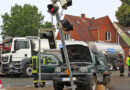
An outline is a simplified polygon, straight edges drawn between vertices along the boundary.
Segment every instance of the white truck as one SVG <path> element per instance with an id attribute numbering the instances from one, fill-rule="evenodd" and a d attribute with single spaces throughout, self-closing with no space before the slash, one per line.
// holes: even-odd
<path id="1" fill-rule="evenodd" d="M 31 40 L 30 37 L 16 37 L 14 38 L 7 39 L 3 41 L 3 48 L 4 48 L 2 52 L 1 59 L 2 57 L 1 64 L 1 72 L 5 74 L 23 74 L 25 76 L 30 76 L 32 75 L 32 71 L 30 65 L 29 66 L 31 59 L 31 57 L 32 55 L 38 53 L 34 51 L 34 46 L 36 51 L 37 49 L 38 51 L 39 45 L 37 37 L 31 37 Z M 50 48 L 49 44 L 48 39 L 41 39 L 41 49 L 50 49 Z"/>

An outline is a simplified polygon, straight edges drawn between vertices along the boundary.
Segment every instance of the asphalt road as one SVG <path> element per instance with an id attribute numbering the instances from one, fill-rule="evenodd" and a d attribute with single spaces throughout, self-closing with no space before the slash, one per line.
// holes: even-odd
<path id="1" fill-rule="evenodd" d="M 1 80 L 3 85 L 6 89 L 7 90 L 38 90 L 40 89 L 35 89 L 33 86 L 33 79 L 31 78 L 23 78 L 22 76 L 20 77 L 10 76 L 6 76 L 0 75 L 0 80 Z M 125 77 L 119 77 L 119 71 L 116 71 L 112 72 L 111 80 L 110 89 L 111 90 L 130 90 L 130 77 L 127 77 L 127 69 L 125 72 Z M 52 83 L 52 81 L 47 81 L 46 83 L 46 87 L 40 90 L 53 90 Z M 63 90 L 69 90 L 71 89 L 66 88 Z M 100 88 L 99 90 L 101 90 Z"/>

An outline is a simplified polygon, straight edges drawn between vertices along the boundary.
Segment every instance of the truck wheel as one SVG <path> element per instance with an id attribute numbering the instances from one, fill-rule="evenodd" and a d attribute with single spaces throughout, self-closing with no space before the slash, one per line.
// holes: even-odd
<path id="1" fill-rule="evenodd" d="M 57 83 L 53 81 L 53 84 L 54 90 L 63 90 L 64 86 L 64 84 Z"/>
<path id="2" fill-rule="evenodd" d="M 103 84 L 107 89 L 110 83 L 110 76 L 105 76 L 103 82 Z"/>
<path id="3" fill-rule="evenodd" d="M 97 80 L 95 76 L 92 76 L 92 80 L 91 78 L 89 85 L 86 85 L 86 90 L 96 90 L 97 82 Z"/>
<path id="4" fill-rule="evenodd" d="M 24 67 L 23 72 L 24 77 L 28 77 L 32 76 L 32 69 L 30 65 L 28 64 L 27 63 Z"/>

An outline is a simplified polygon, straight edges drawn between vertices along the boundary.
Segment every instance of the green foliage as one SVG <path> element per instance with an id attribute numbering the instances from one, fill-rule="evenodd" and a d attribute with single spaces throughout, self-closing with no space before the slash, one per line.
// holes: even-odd
<path id="1" fill-rule="evenodd" d="M 41 27 L 46 28 L 51 28 L 55 26 L 50 22 L 45 22 L 45 24 Z"/>
<path id="2" fill-rule="evenodd" d="M 40 13 L 38 12 L 38 8 L 35 6 L 33 6 L 26 4 L 22 7 L 22 6 L 16 4 L 15 6 L 11 8 L 11 12 L 10 16 L 8 13 L 4 13 L 6 14 L 2 15 L 3 21 L 3 25 L 1 27 L 2 31 L 1 35 L 4 37 L 6 36 L 10 36 L 14 37 L 17 36 L 21 37 L 28 36 L 36 36 L 38 32 L 38 29 L 42 27 L 43 26 L 42 21 L 43 23 L 44 16 Z"/>
<path id="3" fill-rule="evenodd" d="M 123 25 L 125 27 L 130 27 L 130 0 L 120 0 L 122 1 L 122 5 L 121 5 L 116 13 L 116 16 L 119 22 L 119 24 Z"/>

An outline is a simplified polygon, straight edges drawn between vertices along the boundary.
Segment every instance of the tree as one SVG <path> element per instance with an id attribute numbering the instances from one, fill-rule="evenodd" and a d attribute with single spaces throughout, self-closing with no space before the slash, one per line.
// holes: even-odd
<path id="1" fill-rule="evenodd" d="M 130 27 L 130 0 L 120 0 L 122 1 L 122 5 L 121 5 L 116 13 L 116 16 L 119 22 L 119 24 L 123 25 L 125 27 Z"/>
<path id="2" fill-rule="evenodd" d="M 1 35 L 4 37 L 9 36 L 13 37 L 17 36 L 21 37 L 28 36 L 36 36 L 38 32 L 38 29 L 44 26 L 43 23 L 44 16 L 40 13 L 38 12 L 38 8 L 35 6 L 33 6 L 26 4 L 22 7 L 22 6 L 16 4 L 15 6 L 11 8 L 11 12 L 10 16 L 8 13 L 4 13 L 6 14 L 2 15 L 3 21 L 3 25 L 1 27 L 2 31 Z"/>
<path id="3" fill-rule="evenodd" d="M 41 27 L 46 28 L 51 28 L 55 26 L 50 22 L 46 21 L 48 22 L 44 22 L 46 23 Z"/>

